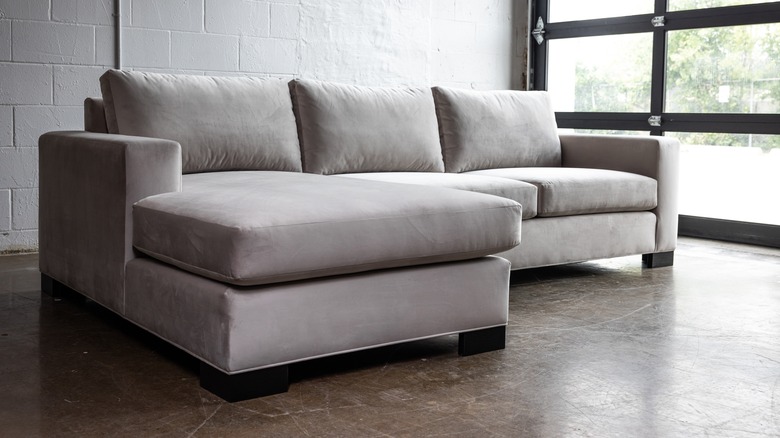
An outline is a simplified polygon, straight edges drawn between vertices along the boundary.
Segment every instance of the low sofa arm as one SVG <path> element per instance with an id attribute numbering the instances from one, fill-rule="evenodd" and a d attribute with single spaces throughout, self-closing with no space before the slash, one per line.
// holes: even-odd
<path id="1" fill-rule="evenodd" d="M 673 138 L 654 136 L 647 137 L 633 136 L 581 135 L 560 135 L 562 154 L 562 166 L 567 167 L 595 168 L 631 172 L 656 179 L 658 186 L 658 204 L 654 212 L 657 217 L 655 253 L 672 251 L 676 248 L 678 223 L 679 153 L 679 141 Z"/>
<path id="2" fill-rule="evenodd" d="M 181 147 L 177 142 L 160 139 L 75 131 L 46 133 L 39 140 L 39 228 L 40 268 L 41 272 L 120 313 L 124 313 L 124 286 L 125 264 L 135 257 L 132 245 L 132 205 L 139 200 L 152 195 L 181 190 Z"/>

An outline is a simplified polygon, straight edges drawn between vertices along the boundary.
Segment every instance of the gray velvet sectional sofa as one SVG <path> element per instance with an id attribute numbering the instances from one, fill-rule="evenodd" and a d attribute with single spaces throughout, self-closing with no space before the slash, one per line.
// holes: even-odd
<path id="1" fill-rule="evenodd" d="M 459 333 L 459 354 L 466 355 L 504 348 L 510 270 L 641 253 L 648 267 L 671 264 L 676 241 L 677 141 L 665 138 L 558 135 L 547 95 L 541 92 L 482 92 L 437 88 L 369 88 L 314 81 L 165 75 L 111 70 L 101 77 L 102 99 L 85 100 L 85 131 L 51 132 L 40 137 L 40 267 L 44 292 L 54 295 L 71 288 L 201 360 L 201 386 L 231 401 L 286 391 L 288 364 L 314 358 L 442 335 Z"/>

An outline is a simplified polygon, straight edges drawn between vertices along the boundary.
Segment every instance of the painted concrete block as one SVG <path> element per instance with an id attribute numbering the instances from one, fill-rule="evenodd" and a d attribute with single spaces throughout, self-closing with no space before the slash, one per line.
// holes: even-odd
<path id="1" fill-rule="evenodd" d="M 510 26 L 498 26 L 487 24 L 476 24 L 476 53 L 500 55 L 510 58 L 512 55 L 512 48 L 513 28 Z"/>
<path id="2" fill-rule="evenodd" d="M 171 66 L 171 50 L 170 33 L 166 31 L 143 29 L 125 28 L 122 32 L 123 44 L 122 51 L 123 67 L 146 67 L 167 68 Z M 112 47 L 111 54 L 115 53 Z"/>
<path id="3" fill-rule="evenodd" d="M 4 190 L 0 190 L 0 231 L 7 231 L 11 229 L 11 190 L 7 189 L 2 189 Z"/>
<path id="4" fill-rule="evenodd" d="M 168 68 L 170 64 L 170 32 L 161 30 L 126 28 L 122 32 L 122 60 L 123 68 L 139 67 L 144 68 Z M 96 64 L 107 67 L 115 68 L 115 31 L 113 27 L 98 26 L 96 30 Z"/>
<path id="5" fill-rule="evenodd" d="M 432 75 L 434 83 L 447 82 L 457 82 L 467 84 L 477 80 L 477 71 L 479 68 L 476 64 L 475 58 L 473 54 L 448 53 L 442 52 L 434 52 L 432 55 Z"/>
<path id="6" fill-rule="evenodd" d="M 52 67 L 45 65 L 38 65 L 11 63 L 0 63 L 0 105 L 5 104 L 52 104 Z"/>
<path id="7" fill-rule="evenodd" d="M 101 93 L 99 83 L 99 77 L 107 70 L 103 67 L 63 66 L 56 66 L 53 68 L 54 78 L 54 101 L 55 105 L 82 105 L 85 98 L 90 97 L 100 97 Z"/>
<path id="8" fill-rule="evenodd" d="M 52 0 L 52 20 L 55 21 L 86 24 L 105 25 L 113 25 L 115 22 L 114 12 L 116 0 Z M 123 25 L 131 25 L 131 2 L 126 0 L 122 4 L 122 9 L 121 13 L 122 17 Z"/>
<path id="9" fill-rule="evenodd" d="M 13 60 L 25 62 L 62 64 L 93 64 L 95 59 L 94 27 L 50 22 L 36 22 L 14 21 L 12 30 Z"/>
<path id="10" fill-rule="evenodd" d="M 265 37 L 269 35 L 269 3 L 260 1 L 234 0 L 205 0 L 205 27 L 207 32 L 211 33 Z"/>
<path id="11" fill-rule="evenodd" d="M 32 230 L 16 231 L 12 230 L 5 232 L 0 232 L 0 253 L 21 253 L 36 252 L 38 248 L 38 230 Z"/>
<path id="12" fill-rule="evenodd" d="M 479 84 L 478 88 L 483 89 L 486 84 L 495 84 L 500 83 L 504 78 L 509 84 L 511 73 L 511 58 L 505 56 L 489 54 L 476 53 L 471 55 L 471 59 L 474 64 L 471 70 L 472 77 L 470 81 Z"/>
<path id="13" fill-rule="evenodd" d="M 83 130 L 83 106 L 20 106 L 15 108 L 15 145 L 18 147 L 35 147 L 38 143 L 38 139 L 42 134 L 50 131 L 73 130 Z"/>
<path id="14" fill-rule="evenodd" d="M 105 26 L 95 26 L 95 64 L 100 66 L 113 67 L 115 64 L 115 32 L 113 27 Z"/>
<path id="15" fill-rule="evenodd" d="M 431 16 L 435 18 L 444 19 L 455 20 L 455 0 L 432 0 L 431 5 Z"/>
<path id="16" fill-rule="evenodd" d="M 359 0 L 345 0 L 338 2 L 306 2 L 301 5 L 300 68 L 299 74 L 306 77 L 367 85 L 395 85 L 399 84 L 422 85 L 430 83 L 430 51 L 431 14 L 429 2 L 409 1 L 383 1 L 380 8 L 373 2 L 363 2 Z"/>
<path id="17" fill-rule="evenodd" d="M 13 146 L 13 106 L 0 106 L 0 147 Z"/>
<path id="18" fill-rule="evenodd" d="M 300 6 L 291 4 L 271 4 L 270 14 L 271 18 L 270 27 L 270 36 L 276 38 L 297 39 L 300 34 Z"/>
<path id="19" fill-rule="evenodd" d="M 468 0 L 456 0 L 455 15 L 456 20 L 470 21 L 478 23 L 491 23 L 511 25 L 512 17 L 512 0 L 484 0 L 480 1 Z"/>
<path id="20" fill-rule="evenodd" d="M 49 20 L 49 5 L 47 1 L 19 0 L 0 0 L 0 19 L 42 20 Z"/>
<path id="21" fill-rule="evenodd" d="M 241 63 L 240 70 L 245 71 L 260 72 L 276 74 L 293 74 L 297 73 L 298 67 L 298 42 L 294 40 L 277 39 L 244 37 L 241 41 L 241 50 L 240 55 Z"/>
<path id="22" fill-rule="evenodd" d="M 11 60 L 11 22 L 8 20 L 0 20 L 0 61 L 7 61 Z"/>
<path id="23" fill-rule="evenodd" d="M 171 32 L 171 67 L 179 69 L 227 71 L 238 70 L 239 37 L 220 35 Z"/>
<path id="24" fill-rule="evenodd" d="M 132 0 L 132 26 L 137 27 L 170 30 L 188 31 L 199 32 L 203 30 L 203 0 Z"/>
<path id="25" fill-rule="evenodd" d="M 432 19 L 431 24 L 432 28 L 431 35 L 432 49 L 436 51 L 459 53 L 471 53 L 475 51 L 476 47 L 475 23 L 470 22 L 436 19 Z"/>
<path id="26" fill-rule="evenodd" d="M 16 189 L 12 191 L 12 229 L 17 230 L 29 230 L 38 228 L 38 188 L 30 188 L 28 189 Z"/>
<path id="27" fill-rule="evenodd" d="M 19 188 L 33 188 L 38 186 L 38 150 L 36 146 L 35 148 L 0 148 L 0 189 Z"/>

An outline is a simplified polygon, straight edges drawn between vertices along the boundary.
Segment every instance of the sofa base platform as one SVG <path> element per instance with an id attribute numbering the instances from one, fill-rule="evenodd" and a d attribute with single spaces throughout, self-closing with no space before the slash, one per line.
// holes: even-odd
<path id="1" fill-rule="evenodd" d="M 206 362 L 201 361 L 199 369 L 200 386 L 228 402 L 235 402 L 287 392 L 289 387 L 289 365 L 285 364 L 261 369 L 232 374 L 228 374 L 212 366 Z M 462 356 L 469 356 L 504 349 L 505 341 L 506 325 L 499 326 L 459 333 L 458 354 Z M 43 294 L 55 299 L 86 300 L 87 297 L 45 274 L 41 274 L 41 285 Z"/>
<path id="2" fill-rule="evenodd" d="M 646 254 L 642 254 L 642 262 L 645 267 L 650 268 L 656 268 L 673 266 L 674 258 L 674 251 L 669 251 L 667 252 L 662 252 Z"/>
<path id="3" fill-rule="evenodd" d="M 204 362 L 200 362 L 200 386 L 230 403 L 287 392 L 289 387 L 289 365 L 283 365 L 235 374 L 228 374 Z M 506 326 L 499 326 L 459 334 L 458 355 L 467 356 L 498 350 L 505 348 L 505 340 Z"/>
<path id="4" fill-rule="evenodd" d="M 521 245 L 497 255 L 511 261 L 513 270 L 580 262 L 600 259 L 650 253 L 655 250 L 656 216 L 651 212 L 626 212 L 622 213 L 605 213 L 558 217 L 545 217 L 523 220 Z"/>
<path id="5" fill-rule="evenodd" d="M 127 263 L 122 311 L 116 314 L 198 359 L 201 363 L 201 386 L 227 400 L 234 401 L 287 391 L 287 366 L 298 362 L 446 335 L 460 334 L 459 353 L 469 355 L 503 348 L 505 327 L 508 317 L 509 262 L 501 258 L 489 256 L 470 260 L 414 266 L 248 287 L 235 286 L 201 277 L 149 258 L 137 258 Z M 69 289 L 55 278 L 42 273 L 42 290 L 48 294 L 61 295 Z M 78 291 L 88 298 L 96 291 Z"/>

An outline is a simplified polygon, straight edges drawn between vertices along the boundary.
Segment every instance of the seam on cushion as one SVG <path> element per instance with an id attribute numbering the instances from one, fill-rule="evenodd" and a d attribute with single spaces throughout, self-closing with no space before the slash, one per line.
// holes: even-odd
<path id="1" fill-rule="evenodd" d="M 187 271 L 223 282 L 239 286 L 257 286 L 276 283 L 351 274 L 363 272 L 370 270 L 372 266 L 394 262 L 431 259 L 444 256 L 464 256 L 470 254 L 483 254 L 473 258 L 501 253 L 517 246 L 519 242 L 512 245 L 505 245 L 490 249 L 455 252 L 448 252 L 423 256 L 390 259 L 362 264 L 343 265 L 284 274 L 277 274 L 264 277 L 241 278 L 228 276 L 208 269 L 189 264 L 178 259 L 155 252 L 133 244 L 133 247 L 146 254 L 158 260 L 171 264 Z M 466 260 L 470 258 L 461 258 L 445 261 L 435 261 L 421 264 L 443 263 Z M 401 264 L 397 266 L 390 266 L 380 269 L 392 269 L 410 266 Z M 339 272 L 338 269 L 356 268 L 345 272 Z M 335 272 L 324 275 L 316 275 L 320 273 Z"/>
<path id="2" fill-rule="evenodd" d="M 606 209 L 596 210 L 589 210 L 585 209 L 561 212 L 562 211 L 554 212 L 547 212 L 538 214 L 537 217 L 544 218 L 576 216 L 582 215 L 605 214 L 641 212 L 651 212 L 657 207 L 650 207 L 645 206 L 641 207 L 611 207 Z"/>
<path id="3" fill-rule="evenodd" d="M 505 198 L 494 195 L 487 196 L 495 196 L 513 202 L 518 205 L 512 205 L 496 207 L 444 212 L 426 214 L 408 215 L 386 216 L 356 220 L 332 221 L 302 222 L 304 223 L 271 225 L 261 227 L 264 229 L 299 226 L 306 226 L 320 224 L 344 224 L 403 218 L 417 218 L 433 216 L 444 214 L 450 215 L 454 214 L 471 213 L 479 211 L 494 210 L 513 209 L 522 208 L 522 205 L 508 198 Z M 179 215 L 165 211 L 153 209 L 149 207 L 139 205 L 136 203 L 133 208 L 143 209 L 168 216 L 184 218 L 203 224 L 216 225 L 227 229 L 236 230 L 248 230 L 252 228 L 244 228 L 239 226 L 225 225 L 186 216 Z"/>

